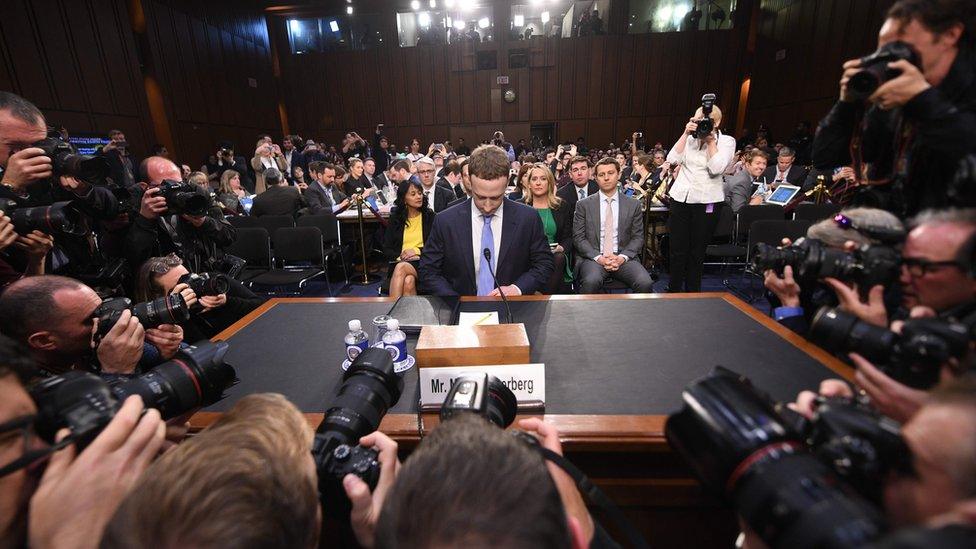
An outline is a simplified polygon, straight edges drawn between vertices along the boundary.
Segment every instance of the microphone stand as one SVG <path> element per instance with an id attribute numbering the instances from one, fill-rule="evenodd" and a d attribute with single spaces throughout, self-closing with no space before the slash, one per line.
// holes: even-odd
<path id="1" fill-rule="evenodd" d="M 512 324 L 514 323 L 510 305 L 504 293 L 501 289 L 492 266 L 491 258 L 492 252 L 490 248 L 484 248 L 483 254 L 487 261 L 488 268 L 493 280 L 495 289 L 497 289 L 506 307 L 507 319 L 507 323 Z"/>

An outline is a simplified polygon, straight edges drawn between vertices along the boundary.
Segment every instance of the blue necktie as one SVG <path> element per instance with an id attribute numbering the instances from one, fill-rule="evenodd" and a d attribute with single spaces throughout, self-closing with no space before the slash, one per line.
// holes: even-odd
<path id="1" fill-rule="evenodd" d="M 487 296 L 494 288 L 493 278 L 489 269 L 489 262 L 484 256 L 484 250 L 487 249 L 491 250 L 493 264 L 498 264 L 494 255 L 494 239 L 491 226 L 493 215 L 483 215 L 484 224 L 479 252 L 480 260 L 480 265 L 477 280 L 477 290 L 479 296 Z"/>

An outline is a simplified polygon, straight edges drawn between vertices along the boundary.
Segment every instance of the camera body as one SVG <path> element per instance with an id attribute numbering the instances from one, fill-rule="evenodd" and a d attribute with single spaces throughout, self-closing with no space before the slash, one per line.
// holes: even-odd
<path id="1" fill-rule="evenodd" d="M 66 176 L 78 178 L 92 184 L 104 184 L 105 180 L 109 175 L 110 169 L 107 159 L 101 156 L 93 156 L 77 154 L 75 148 L 68 142 L 56 135 L 49 135 L 48 137 L 32 144 L 31 147 L 41 148 L 51 160 L 54 177 Z"/>
<path id="2" fill-rule="evenodd" d="M 703 115 L 701 119 L 695 120 L 697 127 L 692 136 L 699 140 L 704 139 L 714 131 L 715 127 L 714 121 L 710 118 L 716 99 L 716 95 L 711 93 L 703 95 L 701 105 Z"/>
<path id="3" fill-rule="evenodd" d="M 184 214 L 195 216 L 205 216 L 212 204 L 210 193 L 191 183 L 167 179 L 159 185 L 159 195 L 165 198 L 169 214 Z"/>
<path id="4" fill-rule="evenodd" d="M 84 235 L 87 231 L 87 227 L 83 220 L 82 215 L 73 205 L 71 201 L 63 201 L 44 206 L 26 207 L 20 207 L 15 200 L 0 198 L 0 210 L 10 217 L 15 231 L 21 235 L 27 235 L 35 229 L 50 234 Z"/>
<path id="5" fill-rule="evenodd" d="M 459 414 L 470 413 L 483 417 L 490 422 L 504 429 L 511 425 L 515 418 L 517 410 L 517 400 L 513 392 L 496 377 L 488 374 L 465 374 L 456 378 L 450 389 L 440 410 L 440 419 L 445 421 Z"/>
<path id="6" fill-rule="evenodd" d="M 128 298 L 114 298 L 105 300 L 95 311 L 94 316 L 98 317 L 98 323 L 96 331 L 96 338 L 104 337 L 118 321 L 123 311 L 131 310 L 132 316 L 136 317 L 145 329 L 155 328 L 163 324 L 178 324 L 189 319 L 189 309 L 181 294 L 171 294 L 151 301 L 137 304 L 133 306 Z"/>
<path id="7" fill-rule="evenodd" d="M 183 275 L 178 279 L 178 283 L 186 283 L 198 297 L 209 296 L 215 296 L 227 293 L 229 289 L 230 285 L 228 277 L 221 273 L 188 273 Z"/>
<path id="8" fill-rule="evenodd" d="M 861 70 L 850 77 L 847 86 L 848 93 L 856 100 L 864 101 L 874 93 L 880 85 L 900 75 L 902 71 L 888 68 L 889 63 L 900 60 L 907 60 L 918 68 L 920 64 L 920 57 L 911 45 L 902 41 L 894 41 L 880 47 L 876 52 L 861 58 Z"/>
<path id="9" fill-rule="evenodd" d="M 57 430 L 68 427 L 80 451 L 92 441 L 112 419 L 128 396 L 136 394 L 140 395 L 146 407 L 158 409 L 163 419 L 170 419 L 184 414 L 196 408 L 210 405 L 224 398 L 224 391 L 237 382 L 236 370 L 223 360 L 229 345 L 222 342 L 214 343 L 205 341 L 181 350 L 173 359 L 123 383 L 112 386 L 94 374 L 78 371 L 71 371 L 59 376 L 43 380 L 30 389 L 30 393 L 37 406 L 38 412 L 35 426 L 42 439 L 53 443 Z"/>
<path id="10" fill-rule="evenodd" d="M 752 267 L 755 272 L 761 273 L 769 268 L 781 274 L 785 266 L 790 265 L 797 277 L 808 282 L 830 277 L 843 281 L 856 283 L 864 295 L 875 285 L 889 286 L 897 279 L 900 273 L 901 256 L 898 251 L 890 247 L 865 245 L 850 253 L 842 250 L 829 247 L 817 239 L 801 238 L 791 245 L 782 248 L 762 243 L 756 245 L 752 255 Z"/>

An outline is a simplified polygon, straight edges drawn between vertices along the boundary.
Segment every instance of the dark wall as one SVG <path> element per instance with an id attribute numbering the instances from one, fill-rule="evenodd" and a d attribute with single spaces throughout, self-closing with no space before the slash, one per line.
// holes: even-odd
<path id="1" fill-rule="evenodd" d="M 764 9 L 759 20 L 746 126 L 753 129 L 761 122 L 768 124 L 775 140 L 786 140 L 799 120 L 808 120 L 814 124 L 826 114 L 838 97 L 841 66 L 844 61 L 862 56 L 875 50 L 879 31 L 887 10 L 894 0 L 774 0 L 762 2 Z"/>
<path id="2" fill-rule="evenodd" d="M 114 127 L 123 130 L 136 153 L 141 155 L 153 140 L 141 75 L 126 8 L 126 0 L 5 0 L 0 17 L 0 89 L 14 92 L 32 101 L 45 112 L 49 126 L 65 127 L 71 132 L 106 132 Z"/>
<path id="3" fill-rule="evenodd" d="M 592 144 L 620 143 L 634 131 L 643 130 L 649 140 L 671 144 L 706 91 L 716 92 L 728 121 L 735 121 L 745 34 L 744 30 L 633 35 L 613 35 L 573 39 L 535 38 L 527 42 L 468 44 L 404 48 L 390 47 L 362 51 L 292 55 L 288 47 L 283 18 L 269 18 L 282 66 L 282 91 L 291 131 L 335 142 L 350 128 L 369 139 L 377 123 L 383 122 L 398 147 L 409 143 L 410 138 L 419 137 L 424 144 L 440 139 L 464 137 L 469 144 L 479 142 L 500 128 L 510 140 L 529 136 L 531 124 L 556 123 L 557 139 L 564 140 L 584 136 Z M 498 70 L 475 70 L 475 50 L 497 51 Z M 508 69 L 508 51 L 527 49 L 529 68 Z M 502 101 L 503 89 L 514 89 L 518 97 L 512 104 Z M 497 85 L 496 76 L 509 76 L 509 85 Z"/>

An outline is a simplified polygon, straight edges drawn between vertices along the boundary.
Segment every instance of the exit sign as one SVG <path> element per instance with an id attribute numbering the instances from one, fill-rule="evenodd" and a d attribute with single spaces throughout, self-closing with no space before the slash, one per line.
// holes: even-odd
<path id="1" fill-rule="evenodd" d="M 507 76 L 497 76 L 496 79 L 496 83 L 499 85 L 505 85 L 509 84 L 509 77 Z"/>

